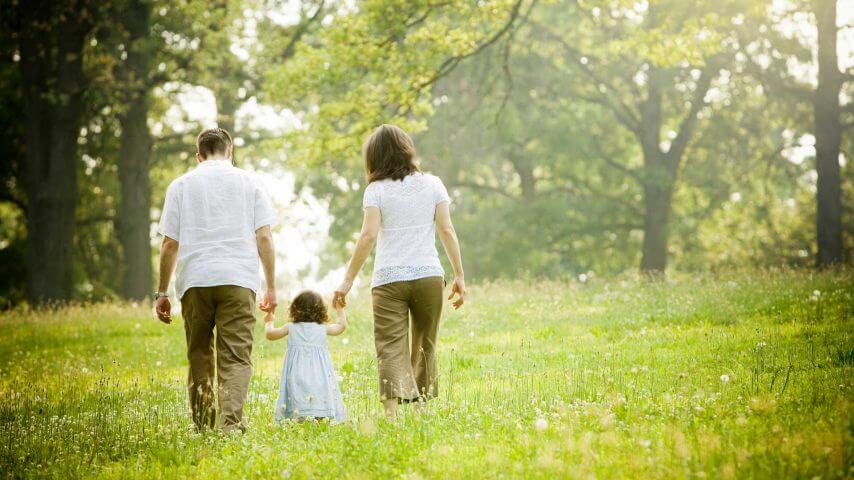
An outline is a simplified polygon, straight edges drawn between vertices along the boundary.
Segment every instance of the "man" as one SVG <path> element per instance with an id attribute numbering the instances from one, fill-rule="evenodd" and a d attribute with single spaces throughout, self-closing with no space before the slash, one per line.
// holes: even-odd
<path id="1" fill-rule="evenodd" d="M 168 188 L 159 226 L 163 239 L 160 260 L 159 286 L 155 296 L 156 312 L 162 322 L 171 324 L 171 304 L 167 291 L 171 274 L 177 263 L 175 292 L 182 305 L 189 360 L 188 389 L 193 420 L 200 429 L 207 427 L 216 428 L 218 420 L 224 432 L 246 428 L 243 409 L 252 372 L 251 357 L 255 321 L 254 307 L 259 287 L 259 257 L 265 275 L 267 289 L 260 309 L 273 313 L 276 307 L 274 249 L 270 227 L 275 223 L 276 216 L 269 198 L 259 181 L 249 173 L 234 166 L 231 161 L 232 141 L 228 132 L 219 128 L 202 131 L 197 138 L 196 168 L 172 182 Z M 216 375 L 218 404 L 214 403 L 214 379 Z"/>

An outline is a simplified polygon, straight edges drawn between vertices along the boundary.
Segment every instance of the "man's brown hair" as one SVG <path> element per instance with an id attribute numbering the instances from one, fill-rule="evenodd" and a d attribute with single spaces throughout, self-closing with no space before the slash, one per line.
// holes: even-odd
<path id="1" fill-rule="evenodd" d="M 410 136 L 403 130 L 393 125 L 383 124 L 370 135 L 363 146 L 366 179 L 368 183 L 389 178 L 396 180 L 401 180 L 410 174 L 419 170 L 416 161 L 416 152 L 414 144 Z"/>
<path id="2" fill-rule="evenodd" d="M 204 130 L 197 136 L 197 151 L 200 156 L 205 159 L 212 155 L 217 154 L 225 155 L 232 144 L 232 138 L 228 131 L 219 127 Z"/>

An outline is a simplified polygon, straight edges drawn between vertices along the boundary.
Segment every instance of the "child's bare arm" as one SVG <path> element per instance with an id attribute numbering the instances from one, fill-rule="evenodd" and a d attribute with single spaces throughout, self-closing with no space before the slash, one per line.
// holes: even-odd
<path id="1" fill-rule="evenodd" d="M 343 333 L 348 327 L 343 302 L 337 300 L 332 302 L 337 314 L 337 319 L 336 323 L 326 325 L 326 329 L 327 335 L 333 336 L 337 336 Z"/>
<path id="2" fill-rule="evenodd" d="M 272 341 L 280 339 L 288 335 L 288 325 L 287 323 L 281 327 L 277 328 L 274 327 L 274 318 L 272 314 L 268 312 L 264 317 L 265 327 L 265 335 L 267 339 Z"/>

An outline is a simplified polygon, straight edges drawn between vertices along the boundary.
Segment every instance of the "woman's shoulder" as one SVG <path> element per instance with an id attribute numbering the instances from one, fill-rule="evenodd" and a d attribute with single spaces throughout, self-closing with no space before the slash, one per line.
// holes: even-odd
<path id="1" fill-rule="evenodd" d="M 424 182 L 425 182 L 433 184 L 441 184 L 442 182 L 441 178 L 434 174 L 426 172 L 421 172 L 420 175 Z"/>

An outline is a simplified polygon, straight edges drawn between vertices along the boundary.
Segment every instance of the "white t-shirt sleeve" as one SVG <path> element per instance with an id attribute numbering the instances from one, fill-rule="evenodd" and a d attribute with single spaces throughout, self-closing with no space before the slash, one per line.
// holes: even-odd
<path id="1" fill-rule="evenodd" d="M 435 204 L 437 205 L 441 203 L 450 203 L 451 201 L 450 197 L 446 188 L 442 181 L 439 177 L 434 177 L 434 196 Z"/>
<path id="2" fill-rule="evenodd" d="M 265 226 L 274 226 L 277 222 L 277 216 L 266 188 L 258 181 L 255 191 L 254 208 L 254 229 L 256 230 Z"/>
<path id="3" fill-rule="evenodd" d="M 159 234 L 173 239 L 180 242 L 179 234 L 180 228 L 180 196 L 179 194 L 180 186 L 173 181 L 167 189 L 163 208 L 158 229 Z"/>
<path id="4" fill-rule="evenodd" d="M 379 185 L 374 182 L 369 184 L 368 184 L 365 190 L 363 198 L 363 208 L 374 207 L 380 208 L 380 204 Z"/>

